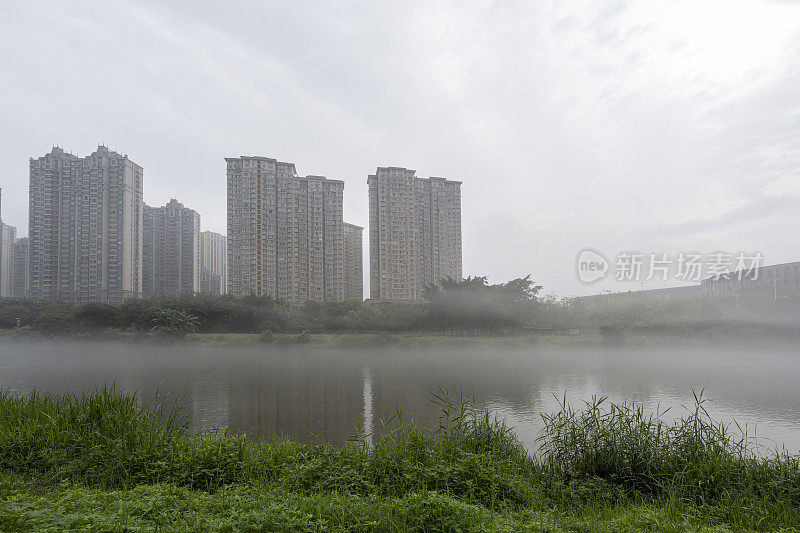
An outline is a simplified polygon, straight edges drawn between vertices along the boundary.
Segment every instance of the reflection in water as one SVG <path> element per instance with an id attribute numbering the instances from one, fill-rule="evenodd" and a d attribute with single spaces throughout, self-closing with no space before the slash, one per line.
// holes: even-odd
<path id="1" fill-rule="evenodd" d="M 224 374 L 220 372 L 213 372 L 208 375 L 196 380 L 185 383 L 185 387 L 191 399 L 191 412 L 194 430 L 198 431 L 205 428 L 220 429 L 228 425 L 230 418 L 230 412 L 229 403 L 231 395 L 228 386 L 229 382 L 224 378 Z"/>
<path id="2" fill-rule="evenodd" d="M 432 426 L 438 413 L 430 395 L 440 386 L 454 386 L 507 419 L 532 452 L 541 426 L 541 413 L 554 411 L 565 396 L 575 407 L 597 395 L 616 401 L 636 400 L 651 409 L 673 407 L 666 418 L 683 415 L 682 405 L 692 405 L 692 392 L 705 388 L 706 407 L 713 416 L 741 422 L 752 432 L 757 423 L 760 441 L 771 446 L 785 444 L 790 451 L 800 451 L 800 398 L 795 389 L 800 370 L 800 358 L 788 351 L 756 349 L 722 352 L 706 348 L 650 349 L 564 349 L 536 347 L 524 350 L 382 351 L 261 350 L 214 347 L 62 343 L 16 344 L 0 343 L 0 387 L 26 392 L 35 388 L 59 393 L 67 390 L 79 392 L 109 383 L 137 393 L 145 404 L 159 395 L 171 401 L 181 395 L 184 408 L 193 418 L 195 429 L 226 426 L 252 437 L 288 436 L 304 442 L 342 442 L 355 435 L 359 423 L 371 442 L 384 431 L 378 420 L 400 403 L 405 414 Z"/>
<path id="3" fill-rule="evenodd" d="M 372 371 L 370 367 L 364 367 L 363 372 L 363 429 L 365 438 L 368 443 L 373 443 L 373 433 L 374 429 L 373 424 L 373 416 Z"/>

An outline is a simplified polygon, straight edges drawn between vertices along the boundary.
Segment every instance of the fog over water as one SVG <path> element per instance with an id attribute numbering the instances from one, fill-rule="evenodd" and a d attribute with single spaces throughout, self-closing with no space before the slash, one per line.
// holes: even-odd
<path id="1" fill-rule="evenodd" d="M 800 361 L 791 349 L 742 348 L 735 350 L 713 350 L 707 346 L 666 348 L 564 348 L 535 346 L 527 349 L 385 350 L 340 351 L 315 349 L 240 348 L 179 345 L 129 345 L 110 343 L 0 343 L 0 387 L 18 391 L 80 392 L 112 383 L 125 390 L 136 391 L 145 403 L 160 394 L 172 399 L 181 394 L 185 412 L 193 417 L 195 429 L 226 426 L 254 437 L 288 436 L 296 440 L 340 443 L 354 435 L 358 423 L 374 436 L 381 432 L 381 419 L 399 403 L 406 418 L 411 415 L 427 424 L 435 423 L 438 408 L 430 399 L 439 386 L 454 386 L 507 419 L 529 450 L 534 451 L 542 413 L 555 411 L 562 396 L 577 406 L 594 395 L 606 396 L 613 401 L 636 400 L 653 409 L 672 407 L 666 418 L 683 414 L 682 405 L 692 406 L 692 391 L 705 389 L 706 407 L 713 417 L 738 422 L 757 432 L 760 443 L 770 447 L 785 445 L 790 452 L 800 451 L 800 396 L 797 392 Z"/>

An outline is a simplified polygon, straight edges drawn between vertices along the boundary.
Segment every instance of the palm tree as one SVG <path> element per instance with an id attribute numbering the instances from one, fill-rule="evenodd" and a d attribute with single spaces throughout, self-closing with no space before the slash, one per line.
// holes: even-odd
<path id="1" fill-rule="evenodd" d="M 155 309 L 151 317 L 152 326 L 151 331 L 165 336 L 176 337 L 185 337 L 187 333 L 193 333 L 198 330 L 199 320 L 197 316 L 185 312 L 167 308 Z"/>

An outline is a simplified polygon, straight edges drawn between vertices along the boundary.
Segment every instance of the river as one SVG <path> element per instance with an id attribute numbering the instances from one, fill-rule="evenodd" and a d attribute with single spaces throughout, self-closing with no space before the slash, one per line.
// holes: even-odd
<path id="1" fill-rule="evenodd" d="M 454 350 L 354 350 L 207 347 L 201 346 L 63 342 L 7 343 L 0 344 L 0 387 L 18 391 L 82 392 L 108 383 L 138 394 L 144 404 L 158 395 L 170 400 L 181 397 L 184 412 L 192 416 L 195 430 L 225 426 L 253 437 L 287 436 L 300 441 L 342 442 L 355 435 L 357 426 L 375 438 L 382 430 L 382 421 L 401 404 L 404 417 L 435 425 L 439 407 L 431 399 L 440 386 L 454 388 L 506 419 L 529 450 L 535 451 L 542 413 L 555 411 L 562 397 L 577 407 L 595 395 L 608 397 L 610 401 L 636 401 L 653 410 L 671 408 L 665 418 L 682 415 L 693 403 L 693 392 L 704 390 L 707 411 L 716 418 L 737 422 L 767 448 L 784 447 L 796 454 L 800 449 L 800 357 L 794 351 L 771 348 L 712 349 L 707 346 L 648 349 L 634 348 L 566 348 L 535 346 L 524 349 L 471 349 L 468 345 Z"/>

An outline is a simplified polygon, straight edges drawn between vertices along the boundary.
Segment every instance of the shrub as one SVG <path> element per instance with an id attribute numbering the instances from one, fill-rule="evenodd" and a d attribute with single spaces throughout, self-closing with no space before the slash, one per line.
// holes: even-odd
<path id="1" fill-rule="evenodd" d="M 74 330 L 74 324 L 73 317 L 70 313 L 53 311 L 55 312 L 44 312 L 37 317 L 33 324 L 33 329 L 40 332 L 53 335 L 59 334 L 68 333 Z"/>
<path id="2" fill-rule="evenodd" d="M 7 306 L 0 307 L 0 328 L 14 328 L 18 326 L 17 321 L 19 318 L 19 327 L 31 324 L 31 310 L 22 305 L 9 305 Z"/>
<path id="3" fill-rule="evenodd" d="M 198 318 L 185 312 L 162 308 L 153 310 L 150 319 L 152 327 L 152 331 L 166 337 L 184 337 L 189 333 L 197 332 L 199 322 Z"/>
<path id="4" fill-rule="evenodd" d="M 94 330 L 99 330 L 119 326 L 121 319 L 121 313 L 119 308 L 106 304 L 97 302 L 93 302 L 80 307 L 73 312 L 74 321 L 82 327 Z"/>

